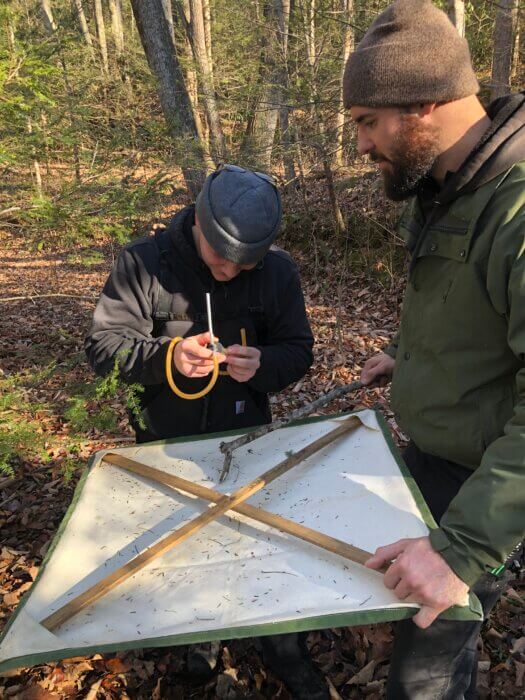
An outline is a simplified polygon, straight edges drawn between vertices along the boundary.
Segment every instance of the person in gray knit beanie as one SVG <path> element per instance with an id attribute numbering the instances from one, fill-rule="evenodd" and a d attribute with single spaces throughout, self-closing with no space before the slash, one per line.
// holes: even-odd
<path id="1" fill-rule="evenodd" d="M 444 12 L 435 7 L 430 0 L 397 0 L 377 17 L 347 62 L 343 80 L 343 92 L 345 109 L 358 104 L 375 107 L 451 101 L 479 93 L 479 85 L 471 64 L 468 42 L 460 36 Z"/>
<path id="2" fill-rule="evenodd" d="M 117 366 L 124 381 L 139 382 L 143 390 L 137 394 L 141 420 L 131 417 L 138 444 L 229 431 L 242 432 L 272 421 L 269 393 L 276 394 L 303 377 L 313 361 L 312 347 L 314 342 L 306 311 L 298 267 L 289 255 L 272 244 L 279 231 L 282 216 L 280 195 L 270 176 L 233 165 L 223 165 L 208 176 L 196 201 L 177 212 L 166 228 L 124 246 L 101 294 L 86 341 L 86 353 L 95 372 L 103 376 Z M 303 636 L 292 633 L 266 636 L 259 646 L 265 665 L 284 682 L 294 700 L 329 700 L 328 688 L 309 658 Z M 185 671 L 193 681 L 204 683 L 216 673 L 220 642 L 188 648 Z M 213 315 L 213 329 L 208 325 L 208 307 Z"/>
<path id="3" fill-rule="evenodd" d="M 208 243 L 217 254 L 229 261 L 243 265 L 255 264 L 264 257 L 278 233 L 282 216 L 280 195 L 271 178 L 263 173 L 250 171 L 234 165 L 223 165 L 208 176 L 196 201 L 196 215 L 201 230 Z"/>

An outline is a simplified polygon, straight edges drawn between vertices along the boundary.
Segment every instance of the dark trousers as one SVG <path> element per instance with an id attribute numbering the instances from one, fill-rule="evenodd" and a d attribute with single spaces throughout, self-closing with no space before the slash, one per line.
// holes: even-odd
<path id="1" fill-rule="evenodd" d="M 386 696 L 391 700 L 459 700 L 476 697 L 477 642 L 482 622 L 466 622 L 437 619 L 429 628 L 422 630 L 409 619 L 396 624 L 395 636 Z M 422 452 L 411 442 L 402 456 L 417 483 L 435 519 L 438 523 L 456 493 L 472 472 L 464 467 Z M 472 589 L 481 601 L 486 618 L 504 590 L 506 582 L 512 576 L 507 569 L 499 578 L 489 573 L 481 577 Z"/>

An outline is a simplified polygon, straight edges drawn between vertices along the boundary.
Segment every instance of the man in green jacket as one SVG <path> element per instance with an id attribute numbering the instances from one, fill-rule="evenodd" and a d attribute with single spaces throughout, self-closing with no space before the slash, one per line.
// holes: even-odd
<path id="1" fill-rule="evenodd" d="M 387 689 L 389 698 L 473 698 L 476 682 L 476 645 L 480 624 L 437 619 L 439 614 L 453 604 L 461 604 L 472 588 L 488 613 L 503 590 L 505 562 L 519 564 L 521 543 L 525 533 L 525 93 L 509 95 L 484 108 L 476 95 L 479 90 L 465 39 L 460 38 L 449 19 L 428 0 L 397 0 L 376 19 L 347 63 L 344 80 L 345 105 L 357 125 L 359 153 L 369 155 L 382 171 L 386 195 L 395 200 L 411 199 L 398 227 L 412 255 L 399 332 L 385 352 L 365 362 L 361 379 L 367 384 L 380 375 L 392 375 L 392 406 L 399 424 L 412 440 L 403 455 L 439 526 L 424 538 L 402 540 L 379 548 L 368 564 L 372 569 L 391 562 L 384 580 L 400 599 L 411 599 L 423 605 L 412 621 L 399 622 Z"/>

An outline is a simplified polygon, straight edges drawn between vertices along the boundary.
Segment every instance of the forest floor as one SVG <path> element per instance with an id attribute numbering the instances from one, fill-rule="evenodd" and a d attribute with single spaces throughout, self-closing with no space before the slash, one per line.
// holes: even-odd
<path id="1" fill-rule="evenodd" d="M 0 399 L 0 425 L 5 441 L 16 439 L 33 445 L 14 462 L 14 476 L 0 475 L 0 627 L 5 626 L 24 593 L 29 590 L 48 547 L 71 500 L 80 469 L 94 451 L 132 441 L 124 411 L 115 399 L 113 407 L 119 418 L 111 431 L 95 425 L 77 435 L 67 410 L 80 389 L 94 382 L 81 350 L 96 300 L 118 250 L 108 241 L 88 249 L 30 252 L 23 239 L 4 233 L 0 235 Z M 130 651 L 109 655 L 99 654 L 0 673 L 0 697 L 24 700 L 71 698 L 177 698 L 290 698 L 282 684 L 265 668 L 252 640 L 223 641 L 215 676 L 205 684 L 195 684 L 185 674 L 186 647 Z M 331 388 L 355 380 L 365 359 L 382 348 L 396 330 L 402 282 L 357 274 L 339 264 L 337 255 L 320 265 L 299 250 L 294 254 L 302 271 L 306 302 L 316 340 L 315 364 L 304 379 L 271 400 L 275 416 L 281 416 Z M 314 631 L 307 636 L 312 658 L 329 685 L 332 698 L 383 698 L 394 629 L 392 624 Z M 481 698 L 525 697 L 525 583 L 514 582 L 484 627 L 480 648 L 478 691 Z M 385 412 L 399 444 L 404 442 L 388 410 L 388 389 L 375 388 L 330 405 L 324 413 L 374 405 Z M 7 448 L 0 441 L 0 458 Z"/>

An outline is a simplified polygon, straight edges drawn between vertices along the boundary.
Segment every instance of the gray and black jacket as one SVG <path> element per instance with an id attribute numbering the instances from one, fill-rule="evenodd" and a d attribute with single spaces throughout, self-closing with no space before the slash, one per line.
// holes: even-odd
<path id="1" fill-rule="evenodd" d="M 191 230 L 194 220 L 194 206 L 184 209 L 175 216 L 166 230 L 133 242 L 123 249 L 99 299 L 85 346 L 89 362 L 97 374 L 104 375 L 111 371 L 118 356 L 122 379 L 128 383 L 138 383 L 144 386 L 141 403 L 148 439 L 161 439 L 201 433 L 243 428 L 271 421 L 267 393 L 281 390 L 304 375 L 312 363 L 313 336 L 307 319 L 298 271 L 291 257 L 285 252 L 273 247 L 255 269 L 242 272 L 230 282 L 217 282 L 196 253 Z M 205 292 L 211 293 L 215 333 L 225 347 L 241 343 L 241 329 L 245 328 L 248 345 L 261 349 L 261 366 L 249 382 L 240 383 L 222 374 L 212 391 L 205 398 L 189 401 L 178 398 L 168 386 L 165 374 L 165 358 L 169 342 L 175 336 L 191 336 L 207 330 Z M 177 373 L 173 376 L 181 390 L 193 393 L 202 389 L 210 379 L 189 379 Z"/>

